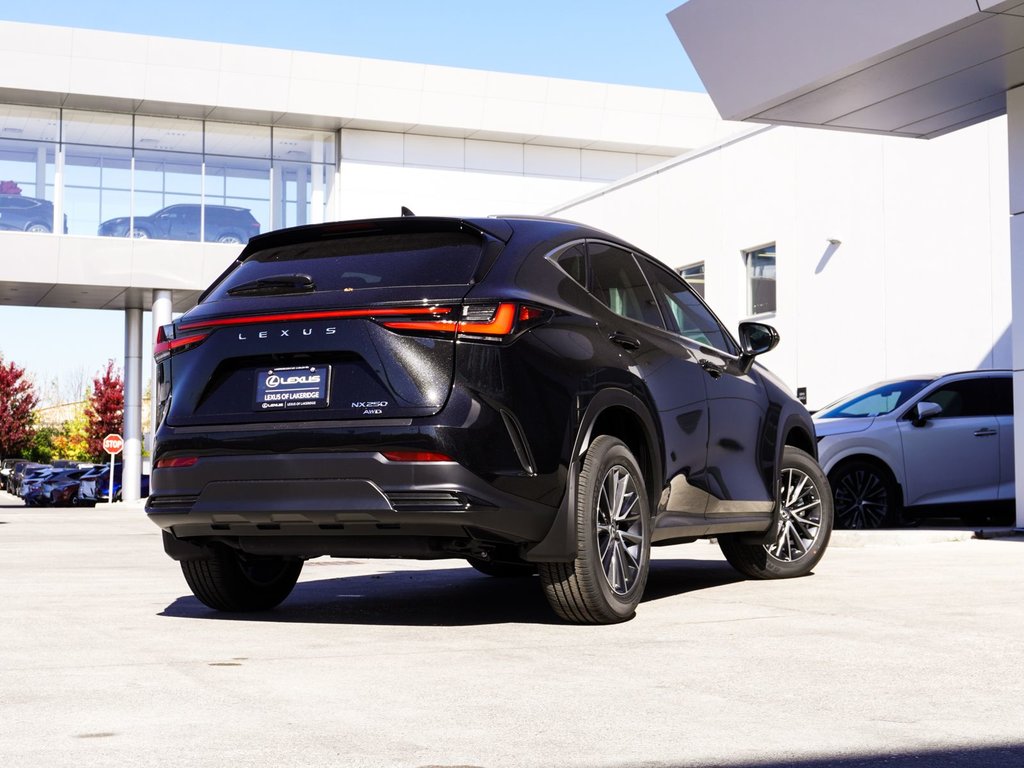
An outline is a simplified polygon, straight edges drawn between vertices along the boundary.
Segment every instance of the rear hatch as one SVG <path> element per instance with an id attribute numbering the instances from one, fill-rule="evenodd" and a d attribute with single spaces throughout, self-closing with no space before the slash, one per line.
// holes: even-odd
<path id="1" fill-rule="evenodd" d="M 156 353 L 160 364 L 161 399 L 174 392 L 163 406 L 169 426 L 297 421 L 402 418 L 433 415 L 444 406 L 453 381 L 456 322 L 464 318 L 463 299 L 501 248 L 501 241 L 459 220 L 416 218 L 324 225 L 272 233 L 255 239 L 232 267 L 202 296 L 199 305 L 159 333 Z"/>

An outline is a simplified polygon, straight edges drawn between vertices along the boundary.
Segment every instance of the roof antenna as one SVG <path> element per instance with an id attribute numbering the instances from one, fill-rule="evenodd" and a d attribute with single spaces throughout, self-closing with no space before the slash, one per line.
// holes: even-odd
<path id="1" fill-rule="evenodd" d="M 401 210 L 401 217 L 411 217 L 416 215 L 407 207 L 402 205 Z"/>

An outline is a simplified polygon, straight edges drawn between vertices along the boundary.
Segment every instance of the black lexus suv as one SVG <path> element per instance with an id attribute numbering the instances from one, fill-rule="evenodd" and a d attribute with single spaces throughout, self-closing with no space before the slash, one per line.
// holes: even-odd
<path id="1" fill-rule="evenodd" d="M 202 295 L 197 306 L 157 333 L 159 414 L 147 515 L 162 528 L 165 551 L 180 564 L 192 592 L 209 607 L 229 612 L 271 609 L 290 595 L 306 559 L 321 557 L 463 558 L 489 576 L 537 576 L 555 613 L 572 622 L 609 623 L 633 617 L 647 581 L 651 546 L 715 537 L 729 563 L 751 578 L 780 578 L 807 574 L 824 553 L 832 528 L 832 496 L 815 458 L 814 428 L 806 410 L 754 358 L 779 342 L 774 328 L 755 322 L 741 323 L 736 341 L 679 275 L 619 238 L 579 224 L 542 218 L 453 219 L 408 216 L 297 227 L 254 237 L 236 260 Z"/>

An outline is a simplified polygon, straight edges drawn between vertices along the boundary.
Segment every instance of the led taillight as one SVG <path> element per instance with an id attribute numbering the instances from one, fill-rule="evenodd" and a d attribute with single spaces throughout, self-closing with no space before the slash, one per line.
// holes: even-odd
<path id="1" fill-rule="evenodd" d="M 198 461 L 198 457 L 194 456 L 182 456 L 178 457 L 164 457 L 158 460 L 155 465 L 156 468 L 178 468 L 194 466 Z"/>
<path id="2" fill-rule="evenodd" d="M 542 309 L 526 305 L 519 305 L 512 303 L 502 303 L 495 305 L 477 305 L 464 307 L 462 319 L 456 320 L 416 320 L 384 321 L 381 325 L 394 330 L 401 330 L 500 338 L 509 336 L 517 329 L 521 330 L 523 325 L 532 323 L 545 317 L 547 313 Z"/>
<path id="3" fill-rule="evenodd" d="M 195 333 L 179 338 L 174 337 L 173 326 L 162 326 L 158 329 L 156 341 L 154 345 L 153 352 L 154 361 L 159 362 L 177 352 L 183 351 L 200 343 L 209 336 L 209 332 Z"/>
<path id="4" fill-rule="evenodd" d="M 441 453 L 429 451 L 407 450 L 394 450 L 392 451 L 382 451 L 382 455 L 388 460 L 394 462 L 450 462 L 454 460 L 450 457 Z"/>

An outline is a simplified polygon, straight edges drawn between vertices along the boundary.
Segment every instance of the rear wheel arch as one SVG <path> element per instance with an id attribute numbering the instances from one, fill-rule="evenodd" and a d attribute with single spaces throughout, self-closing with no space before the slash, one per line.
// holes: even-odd
<path id="1" fill-rule="evenodd" d="M 607 387 L 594 394 L 584 408 L 576 426 L 570 453 L 565 458 L 567 467 L 565 492 L 554 521 L 546 537 L 523 553 L 524 560 L 531 562 L 564 562 L 573 560 L 576 550 L 576 489 L 587 451 L 595 440 L 603 434 L 621 440 L 633 455 L 644 478 L 644 484 L 652 515 L 654 500 L 660 498 L 663 473 L 660 446 L 660 434 L 649 411 L 643 402 L 632 393 L 617 387 Z"/>
<path id="2" fill-rule="evenodd" d="M 577 474 L 582 465 L 582 460 L 592 441 L 602 434 L 620 439 L 627 446 L 639 465 L 644 477 L 649 499 L 658 499 L 661 491 L 662 464 L 659 433 L 650 412 L 641 400 L 629 392 L 616 388 L 608 388 L 598 392 L 593 398 L 585 411 L 579 427 L 573 457 L 572 476 Z"/>

